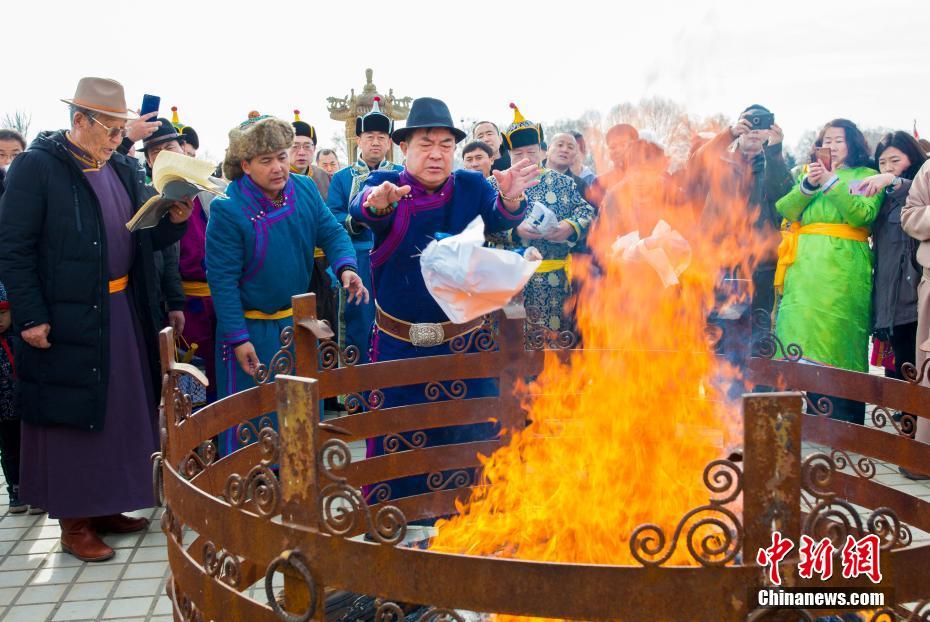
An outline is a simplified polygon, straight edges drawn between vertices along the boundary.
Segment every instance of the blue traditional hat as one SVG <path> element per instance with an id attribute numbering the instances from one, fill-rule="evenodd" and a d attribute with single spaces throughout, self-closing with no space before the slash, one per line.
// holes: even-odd
<path id="1" fill-rule="evenodd" d="M 506 129 L 503 134 L 504 141 L 503 144 L 507 150 L 531 145 L 542 144 L 544 139 L 542 125 L 531 122 L 525 119 L 516 104 L 510 102 L 510 106 L 514 111 L 514 120 Z"/>
<path id="2" fill-rule="evenodd" d="M 373 131 L 386 133 L 390 135 L 393 131 L 393 120 L 383 113 L 380 108 L 380 96 L 374 96 L 372 103 L 372 108 L 366 115 L 357 117 L 355 133 L 359 137 L 362 133 Z"/>
<path id="3" fill-rule="evenodd" d="M 1 281 L 0 284 L 0 310 L 4 310 L 9 309 L 9 303 L 5 287 Z"/>

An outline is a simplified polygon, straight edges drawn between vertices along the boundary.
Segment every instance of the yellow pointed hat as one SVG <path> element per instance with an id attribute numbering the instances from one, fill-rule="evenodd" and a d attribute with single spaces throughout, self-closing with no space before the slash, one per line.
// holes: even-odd
<path id="1" fill-rule="evenodd" d="M 543 130 L 540 124 L 529 122 L 523 115 L 515 103 L 511 102 L 510 106 L 514 111 L 514 120 L 506 129 L 503 134 L 504 144 L 510 149 L 542 143 L 543 139 Z"/>

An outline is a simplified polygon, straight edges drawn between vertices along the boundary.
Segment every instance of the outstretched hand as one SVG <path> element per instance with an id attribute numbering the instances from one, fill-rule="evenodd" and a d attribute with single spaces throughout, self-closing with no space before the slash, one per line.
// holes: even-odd
<path id="1" fill-rule="evenodd" d="M 492 171 L 498 182 L 498 186 L 502 195 L 514 198 L 521 196 L 523 192 L 539 183 L 539 167 L 525 158 L 514 164 L 508 169 L 504 171 Z"/>
<path id="2" fill-rule="evenodd" d="M 390 182 L 384 182 L 370 192 L 365 201 L 363 207 L 368 209 L 376 215 L 381 216 L 389 213 L 394 209 L 392 205 L 411 192 L 411 188 L 408 184 L 399 187 Z"/>

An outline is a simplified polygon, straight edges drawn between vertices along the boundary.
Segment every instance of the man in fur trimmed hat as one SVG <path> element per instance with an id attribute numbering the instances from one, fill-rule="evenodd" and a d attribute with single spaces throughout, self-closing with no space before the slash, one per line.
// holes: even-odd
<path id="1" fill-rule="evenodd" d="M 371 228 L 375 241 L 371 262 L 376 295 L 376 319 L 370 359 L 380 361 L 450 354 L 452 341 L 459 337 L 468 342 L 468 351 L 478 351 L 470 337 L 482 326 L 482 318 L 463 324 L 453 324 L 428 292 L 421 272 L 419 254 L 439 233 L 459 234 L 477 217 L 481 217 L 488 232 L 507 231 L 523 219 L 526 208 L 525 191 L 537 184 L 538 167 L 523 159 L 506 171 L 493 173 L 499 189 L 494 188 L 478 171 L 452 170 L 456 145 L 467 135 L 455 126 L 446 104 L 432 97 L 414 100 L 405 127 L 393 131 L 392 138 L 405 155 L 405 167 L 402 171 L 382 170 L 372 172 L 349 206 L 353 222 Z M 425 445 L 434 446 L 491 439 L 496 433 L 491 421 L 474 425 L 427 429 Z M 427 402 L 423 385 L 384 389 L 383 405 L 387 407 Z M 392 497 L 415 495 L 429 490 L 424 476 L 418 476 L 390 482 Z M 485 378 L 465 381 L 467 398 L 491 396 L 498 392 L 494 382 Z M 383 453 L 384 444 L 376 441 L 368 444 L 368 457 Z"/>
<path id="2" fill-rule="evenodd" d="M 343 223 L 352 240 L 361 276 L 367 288 L 371 290 L 371 270 L 369 256 L 374 244 L 374 237 L 369 229 L 354 222 L 349 213 L 349 205 L 371 172 L 379 170 L 402 170 L 401 166 L 389 162 L 386 158 L 391 148 L 391 134 L 394 122 L 380 110 L 380 97 L 373 97 L 372 110 L 356 119 L 356 133 L 358 144 L 359 156 L 355 165 L 346 167 L 334 174 L 327 204 L 339 222 Z M 356 346 L 360 353 L 360 363 L 369 362 L 369 340 L 375 315 L 373 303 L 351 306 L 341 296 L 339 308 L 339 339 L 340 347 Z"/>
<path id="3" fill-rule="evenodd" d="M 314 264 L 314 249 L 318 246 L 323 249 L 339 281 L 348 291 L 348 301 L 368 302 L 368 292 L 358 274 L 355 254 L 348 236 L 326 207 L 316 187 L 307 176 L 291 174 L 288 153 L 294 138 L 293 128 L 286 121 L 251 112 L 249 119 L 230 131 L 228 147 L 223 167 L 225 177 L 230 180 L 227 197 L 213 200 L 206 236 L 207 278 L 217 319 L 217 390 L 220 398 L 256 385 L 253 376 L 261 362 L 268 364 L 281 346 L 279 338 L 281 331 L 292 323 L 291 297 L 310 290 Z M 221 451 L 225 454 L 236 449 L 234 435 L 225 433 Z"/>
<path id="4" fill-rule="evenodd" d="M 531 313 L 538 313 L 537 321 L 553 331 L 571 330 L 571 318 L 565 311 L 565 303 L 571 293 L 570 271 L 571 251 L 584 237 L 593 217 L 593 208 L 587 203 L 571 177 L 551 169 L 539 170 L 540 183 L 527 192 L 529 203 L 539 203 L 554 212 L 559 225 L 551 231 L 542 232 L 527 218 L 512 230 L 502 235 L 488 236 L 490 241 L 506 248 L 534 246 L 543 254 L 544 262 L 526 285 L 524 293 L 528 316 L 527 330 Z M 526 120 L 515 105 L 510 104 L 514 111 L 514 120 L 504 133 L 505 144 L 513 160 L 526 159 L 538 166 L 546 154 L 542 149 L 543 133 L 541 125 Z M 490 182 L 497 187 L 497 179 Z"/>

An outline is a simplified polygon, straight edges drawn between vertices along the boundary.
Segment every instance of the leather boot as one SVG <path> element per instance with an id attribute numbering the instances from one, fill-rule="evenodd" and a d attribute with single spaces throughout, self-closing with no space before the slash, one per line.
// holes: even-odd
<path id="1" fill-rule="evenodd" d="M 142 531 L 148 528 L 150 522 L 149 519 L 143 517 L 137 518 L 130 517 L 122 514 L 115 514 L 107 516 L 97 517 L 90 519 L 94 530 L 101 534 L 110 533 L 122 534 Z"/>
<path id="2" fill-rule="evenodd" d="M 114 550 L 101 540 L 91 527 L 91 520 L 83 518 L 75 519 L 59 519 L 61 530 L 61 544 L 64 551 L 85 562 L 95 562 L 107 560 L 114 556 Z"/>

